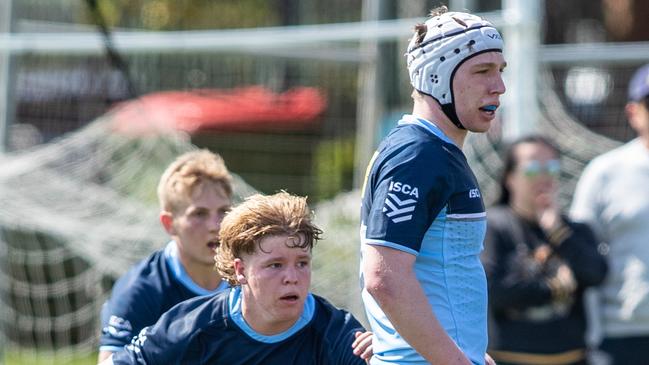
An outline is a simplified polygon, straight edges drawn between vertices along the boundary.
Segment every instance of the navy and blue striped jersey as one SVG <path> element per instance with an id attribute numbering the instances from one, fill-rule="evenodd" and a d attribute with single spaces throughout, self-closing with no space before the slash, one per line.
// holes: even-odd
<path id="1" fill-rule="evenodd" d="M 438 319 L 448 334 L 474 364 L 483 364 L 487 343 L 487 290 L 485 274 L 479 258 L 486 230 L 486 214 L 478 184 L 462 151 L 431 122 L 406 115 L 381 143 L 369 166 L 363 191 L 361 218 L 361 244 L 385 246 L 415 255 L 414 271 Z M 372 364 L 425 364 L 424 359 L 401 338 L 371 295 L 364 289 L 362 295 L 366 310 L 374 335 Z"/>
<path id="2" fill-rule="evenodd" d="M 333 306 L 323 298 L 310 294 L 305 302 L 303 314 L 291 328 L 282 333 L 270 336 L 257 333 L 243 319 L 241 308 L 241 287 L 236 287 L 213 296 L 196 298 L 179 304 L 163 315 L 155 325 L 145 328 L 137 338 L 121 352 L 114 354 L 112 360 L 114 365 L 133 364 L 147 365 L 159 364 L 172 365 L 176 364 L 249 365 L 360 365 L 366 363 L 361 358 L 354 355 L 351 346 L 356 331 L 364 331 L 358 321 L 350 314 Z"/>
<path id="3" fill-rule="evenodd" d="M 154 324 L 162 314 L 180 302 L 201 295 L 213 294 L 228 287 L 225 281 L 220 287 L 213 291 L 206 290 L 193 282 L 184 269 L 178 257 L 176 242 L 172 241 L 163 249 L 155 252 L 137 264 L 116 282 L 112 290 L 111 297 L 103 306 L 101 315 L 102 327 L 102 333 L 100 339 L 100 351 L 106 351 L 115 352 L 120 350 L 132 340 L 144 327 Z"/>

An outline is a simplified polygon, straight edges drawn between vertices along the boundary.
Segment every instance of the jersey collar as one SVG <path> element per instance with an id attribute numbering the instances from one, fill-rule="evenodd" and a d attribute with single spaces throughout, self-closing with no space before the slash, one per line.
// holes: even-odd
<path id="1" fill-rule="evenodd" d="M 229 306 L 229 316 L 237 326 L 252 338 L 260 342 L 269 343 L 275 343 L 283 341 L 296 333 L 306 326 L 310 322 L 314 315 L 315 307 L 315 301 L 312 294 L 310 292 L 305 300 L 303 313 L 293 326 L 284 332 L 274 335 L 269 336 L 260 334 L 253 330 L 247 323 L 243 317 L 242 310 L 242 303 L 241 286 L 236 286 L 230 291 L 228 304 Z"/>
<path id="2" fill-rule="evenodd" d="M 178 255 L 178 250 L 176 242 L 172 239 L 167 245 L 164 250 L 165 259 L 174 277 L 185 287 L 196 295 L 211 295 L 226 289 L 228 285 L 227 281 L 222 281 L 220 285 L 214 290 L 209 290 L 202 287 L 195 283 L 187 273 L 182 264 Z"/>
<path id="3" fill-rule="evenodd" d="M 399 119 L 398 125 L 403 125 L 410 124 L 417 125 L 426 129 L 430 133 L 436 136 L 446 142 L 455 145 L 455 143 L 447 136 L 443 132 L 439 127 L 432 122 L 422 118 L 417 118 L 412 115 L 408 114 L 404 114 L 400 121 Z"/>

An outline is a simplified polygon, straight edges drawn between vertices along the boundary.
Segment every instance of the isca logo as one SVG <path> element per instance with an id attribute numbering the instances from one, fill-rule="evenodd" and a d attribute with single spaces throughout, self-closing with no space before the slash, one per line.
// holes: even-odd
<path id="1" fill-rule="evenodd" d="M 412 219 L 412 213 L 415 209 L 418 197 L 418 188 L 410 185 L 399 182 L 391 182 L 387 191 L 391 191 L 386 198 L 383 210 L 387 217 L 391 219 L 393 223 L 398 223 L 408 221 Z M 401 199 L 394 193 L 399 193 L 407 195 L 407 199 Z"/>

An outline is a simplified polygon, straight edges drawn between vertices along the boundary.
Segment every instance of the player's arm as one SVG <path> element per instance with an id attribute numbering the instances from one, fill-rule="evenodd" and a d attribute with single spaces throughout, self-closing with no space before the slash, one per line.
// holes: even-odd
<path id="1" fill-rule="evenodd" d="M 192 326 L 180 324 L 175 319 L 178 317 L 173 312 L 170 318 L 162 317 L 156 324 L 150 327 L 145 327 L 138 336 L 133 339 L 132 343 L 124 347 L 121 351 L 113 353 L 110 357 L 100 364 L 102 365 L 128 365 L 159 364 L 174 365 L 179 364 L 187 348 L 187 344 L 191 337 L 187 335 L 186 329 Z"/>
<path id="2" fill-rule="evenodd" d="M 99 341 L 100 345 L 98 359 L 100 363 L 110 357 L 113 353 L 117 352 L 130 343 L 132 338 L 136 336 L 141 327 L 139 327 L 139 320 L 131 321 L 132 318 L 140 319 L 137 315 L 133 313 L 135 310 L 134 306 L 122 304 L 125 302 L 117 302 L 110 300 L 103 305 L 101 316 L 101 333 Z M 116 290 L 114 295 L 121 295 L 120 298 L 128 298 L 132 297 L 132 293 L 121 293 Z M 139 311 L 142 313 L 151 313 L 150 309 L 149 311 Z"/>
<path id="3" fill-rule="evenodd" d="M 145 328 L 122 350 L 113 354 L 110 365 L 131 365 L 154 364 L 177 365 L 191 363 L 196 363 L 197 359 L 189 357 L 189 353 L 200 356 L 200 350 L 194 351 L 194 346 L 200 347 L 201 343 L 193 343 L 194 337 L 200 334 L 202 325 L 211 322 L 212 306 L 208 301 L 213 297 L 207 296 L 187 300 L 178 304 L 163 314 L 155 324 Z"/>
<path id="4" fill-rule="evenodd" d="M 99 352 L 98 359 L 98 363 L 102 363 L 103 365 L 103 361 L 107 359 L 112 356 L 113 352 L 111 351 L 106 351 L 100 350 Z M 113 361 L 109 362 L 112 363 L 112 362 Z M 105 363 L 108 364 L 110 363 Z"/>
<path id="5" fill-rule="evenodd" d="M 117 295 L 122 301 L 110 301 L 105 304 L 102 310 L 102 332 L 100 338 L 100 345 L 98 359 L 99 363 L 115 353 L 120 351 L 127 345 L 131 343 L 131 341 L 147 323 L 151 324 L 155 323 L 157 319 L 154 315 L 159 312 L 153 308 L 146 300 L 137 301 L 136 299 L 141 296 L 136 293 L 114 291 L 114 296 Z"/>
<path id="6" fill-rule="evenodd" d="M 161 314 L 160 304 L 151 294 L 150 287 L 138 279 L 137 270 L 133 268 L 116 282 L 112 290 L 111 297 L 102 307 L 101 314 L 101 332 L 99 340 L 99 350 L 98 361 L 100 362 L 106 359 L 113 353 L 120 351 L 146 326 L 156 322 Z"/>
<path id="7" fill-rule="evenodd" d="M 415 256 L 409 253 L 386 247 L 365 244 L 363 248 L 363 256 L 364 260 L 363 271 L 366 289 L 376 301 L 399 333 L 410 345 L 430 363 L 452 365 L 471 365 L 471 363 L 448 335 L 435 316 L 432 309 L 414 272 Z"/>
<path id="8" fill-rule="evenodd" d="M 101 352 L 100 353 L 98 364 L 99 365 L 113 365 L 112 357 L 113 353 L 111 352 L 107 352 L 106 350 L 107 355 L 103 360 Z"/>

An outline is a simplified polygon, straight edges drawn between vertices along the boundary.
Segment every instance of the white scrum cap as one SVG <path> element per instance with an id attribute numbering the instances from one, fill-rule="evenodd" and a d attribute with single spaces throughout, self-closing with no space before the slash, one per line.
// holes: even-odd
<path id="1" fill-rule="evenodd" d="M 454 73 L 463 62 L 472 57 L 482 53 L 493 51 L 502 52 L 503 48 L 503 40 L 496 28 L 489 22 L 475 15 L 459 12 L 447 12 L 432 17 L 425 22 L 427 30 L 424 38 L 417 45 L 417 33 L 411 39 L 406 53 L 407 63 L 411 84 L 415 89 L 436 99 L 440 104 L 447 115 L 459 128 L 463 128 L 456 115 L 453 103 L 452 84 Z"/>

